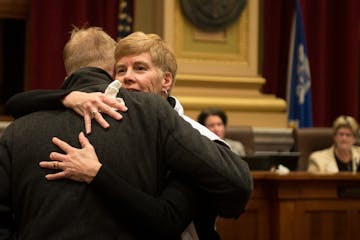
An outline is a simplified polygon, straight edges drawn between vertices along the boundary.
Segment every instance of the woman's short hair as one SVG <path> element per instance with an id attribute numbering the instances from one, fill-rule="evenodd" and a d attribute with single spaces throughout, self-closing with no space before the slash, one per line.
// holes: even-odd
<path id="1" fill-rule="evenodd" d="M 169 72 L 172 76 L 172 80 L 173 78 L 171 89 L 174 84 L 177 70 L 177 63 L 176 58 L 173 52 L 169 49 L 164 40 L 160 38 L 157 34 L 147 34 L 138 31 L 131 34 L 119 40 L 116 47 L 115 52 L 115 60 L 116 62 L 123 57 L 133 55 L 138 55 L 144 53 L 149 52 L 151 59 L 155 66 L 162 70 L 164 72 Z"/>
<path id="2" fill-rule="evenodd" d="M 201 112 L 198 117 L 198 122 L 203 125 L 205 126 L 206 119 L 210 116 L 219 116 L 221 119 L 225 127 L 227 124 L 227 117 L 224 111 L 220 109 L 212 107 L 211 108 L 207 108 L 201 111 Z"/>
<path id="3" fill-rule="evenodd" d="M 349 129 L 353 132 L 354 136 L 357 136 L 358 134 L 358 123 L 353 117 L 346 115 L 341 115 L 334 121 L 333 126 L 334 134 L 336 133 L 339 128 L 343 128 L 344 127 Z"/>

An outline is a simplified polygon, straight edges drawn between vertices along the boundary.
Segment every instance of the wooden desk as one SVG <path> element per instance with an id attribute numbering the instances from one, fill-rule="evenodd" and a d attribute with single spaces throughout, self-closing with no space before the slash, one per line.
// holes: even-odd
<path id="1" fill-rule="evenodd" d="M 254 190 L 251 198 L 247 206 L 246 212 L 237 220 L 220 218 L 217 224 L 217 228 L 223 240 L 308 240 L 312 239 L 321 240 L 347 240 L 360 239 L 360 174 L 342 173 L 331 175 L 316 175 L 304 172 L 292 172 L 286 175 L 279 175 L 268 172 L 253 172 L 254 186 Z"/>

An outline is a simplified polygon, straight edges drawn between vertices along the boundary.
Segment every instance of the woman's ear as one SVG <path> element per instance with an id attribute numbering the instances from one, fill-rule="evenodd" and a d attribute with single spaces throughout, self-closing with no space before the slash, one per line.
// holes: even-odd
<path id="1" fill-rule="evenodd" d="M 169 72 L 164 72 L 163 74 L 163 78 L 162 91 L 170 92 L 171 88 L 172 88 L 173 78 L 171 73 Z"/>
<path id="2" fill-rule="evenodd" d="M 352 145 L 355 145 L 357 142 L 357 138 L 355 134 L 352 140 Z"/>

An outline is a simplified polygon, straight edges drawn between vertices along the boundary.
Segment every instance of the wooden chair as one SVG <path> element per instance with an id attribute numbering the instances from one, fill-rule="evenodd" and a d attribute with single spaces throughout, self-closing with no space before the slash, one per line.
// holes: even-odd
<path id="1" fill-rule="evenodd" d="M 225 134 L 225 138 L 226 138 L 239 141 L 244 145 L 245 149 L 246 155 L 252 155 L 255 151 L 254 135 L 252 127 L 250 126 L 242 125 L 244 126 L 236 126 L 226 127 Z"/>
<path id="2" fill-rule="evenodd" d="M 297 171 L 306 171 L 308 166 L 308 160 L 309 156 L 312 152 L 330 147 L 333 143 L 333 129 L 329 127 L 314 127 L 310 128 L 302 128 L 294 129 L 293 133 L 294 135 L 294 150 L 300 153 L 298 161 L 298 166 Z"/>

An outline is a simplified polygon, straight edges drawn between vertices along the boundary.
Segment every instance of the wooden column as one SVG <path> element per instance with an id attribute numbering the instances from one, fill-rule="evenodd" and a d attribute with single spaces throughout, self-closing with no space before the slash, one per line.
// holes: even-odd
<path id="1" fill-rule="evenodd" d="M 184 106 L 187 115 L 195 119 L 201 109 L 211 106 L 223 108 L 229 114 L 229 125 L 249 125 L 259 127 L 286 127 L 286 104 L 284 100 L 271 95 L 262 94 L 261 89 L 266 80 L 259 73 L 259 61 L 261 53 L 259 51 L 260 11 L 259 0 L 248 1 L 238 20 L 223 29 L 213 32 L 208 32 L 196 27 L 186 18 L 181 9 L 179 0 L 165 0 L 164 5 L 164 38 L 175 51 L 179 66 L 177 81 L 172 94 L 178 98 Z"/>

